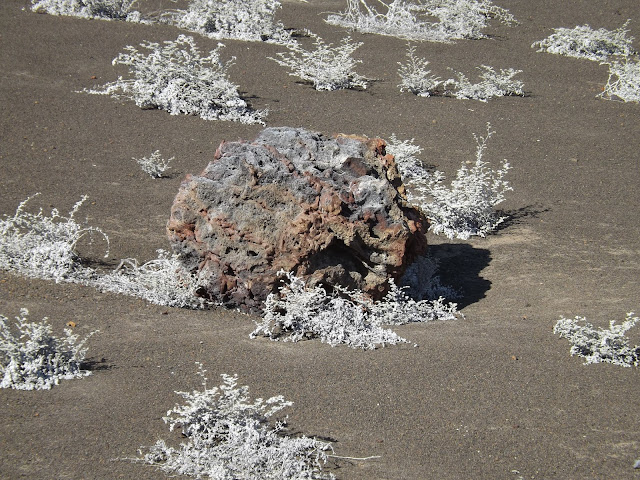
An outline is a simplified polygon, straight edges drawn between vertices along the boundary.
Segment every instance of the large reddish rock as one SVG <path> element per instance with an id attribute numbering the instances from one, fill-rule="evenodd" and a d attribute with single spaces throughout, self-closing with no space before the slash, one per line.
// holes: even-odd
<path id="1" fill-rule="evenodd" d="M 188 175 L 181 185 L 172 207 L 167 229 L 173 249 L 191 271 L 198 272 L 205 281 L 201 294 L 211 300 L 254 312 L 261 309 L 268 294 L 277 290 L 280 270 L 291 271 L 312 285 L 320 283 L 328 287 L 338 284 L 351 289 L 359 289 L 377 299 L 386 293 L 389 278 L 398 279 L 415 258 L 425 253 L 428 222 L 421 212 L 406 203 L 402 184 L 392 155 L 385 154 L 385 142 L 379 139 L 342 135 L 333 138 L 304 130 L 284 127 L 264 129 L 253 142 L 222 142 L 213 159 L 200 175 Z"/>

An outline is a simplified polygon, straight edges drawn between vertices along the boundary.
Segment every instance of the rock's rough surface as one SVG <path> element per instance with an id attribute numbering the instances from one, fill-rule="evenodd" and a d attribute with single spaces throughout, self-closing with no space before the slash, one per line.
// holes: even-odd
<path id="1" fill-rule="evenodd" d="M 223 142 L 215 153 L 214 159 L 199 176 L 188 175 L 181 185 L 172 207 L 167 229 L 172 246 L 188 268 L 207 280 L 201 293 L 212 300 L 250 311 L 260 311 L 268 294 L 277 290 L 280 269 L 291 272 L 311 284 L 336 285 L 359 289 L 377 299 L 386 292 L 389 277 L 399 278 L 416 257 L 425 253 L 428 223 L 423 214 L 406 203 L 403 193 L 404 189 L 392 155 L 385 155 L 385 143 L 379 139 L 340 135 L 333 138 L 301 129 L 283 128 L 265 128 L 253 142 Z"/>

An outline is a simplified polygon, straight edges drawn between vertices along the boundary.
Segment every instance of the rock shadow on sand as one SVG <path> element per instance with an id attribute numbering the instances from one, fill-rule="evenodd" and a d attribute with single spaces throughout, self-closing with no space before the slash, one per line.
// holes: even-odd
<path id="1" fill-rule="evenodd" d="M 429 253 L 438 263 L 438 273 L 442 284 L 460 292 L 460 297 L 455 300 L 459 308 L 463 308 L 476 302 L 485 297 L 486 293 L 491 287 L 491 282 L 479 275 L 489 264 L 491 260 L 491 254 L 488 249 L 476 248 L 468 244 L 456 243 L 449 244 L 429 244 Z"/>

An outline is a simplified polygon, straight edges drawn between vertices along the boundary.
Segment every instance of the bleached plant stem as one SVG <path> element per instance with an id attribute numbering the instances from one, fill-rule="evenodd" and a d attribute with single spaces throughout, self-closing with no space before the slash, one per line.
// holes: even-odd
<path id="1" fill-rule="evenodd" d="M 627 102 L 640 102 L 640 59 L 632 60 L 626 57 L 624 62 L 615 61 L 604 63 L 609 66 L 609 76 L 606 84 L 600 97 L 610 100 L 614 100 L 618 99 Z"/>

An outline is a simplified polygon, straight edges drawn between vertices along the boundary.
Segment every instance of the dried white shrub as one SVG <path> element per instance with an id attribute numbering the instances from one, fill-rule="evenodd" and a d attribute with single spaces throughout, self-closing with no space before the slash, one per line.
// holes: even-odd
<path id="1" fill-rule="evenodd" d="M 172 157 L 168 159 L 163 159 L 160 154 L 159 150 L 155 150 L 149 157 L 143 157 L 139 159 L 133 158 L 140 166 L 142 170 L 153 178 L 161 178 L 164 172 L 170 168 L 169 163 L 176 157 Z"/>
<path id="2" fill-rule="evenodd" d="M 470 169 L 463 162 L 449 188 L 443 184 L 445 177 L 441 171 L 430 172 L 426 170 L 415 156 L 421 151 L 410 141 L 399 142 L 393 135 L 388 148 L 389 153 L 395 155 L 397 165 L 409 192 L 408 199 L 415 205 L 422 209 L 431 222 L 430 230 L 436 234 L 443 234 L 449 238 L 467 239 L 471 236 L 485 236 L 496 228 L 505 218 L 496 216 L 495 206 L 505 200 L 505 192 L 513 190 L 504 178 L 510 167 L 507 161 L 503 161 L 500 169 L 494 170 L 483 159 L 487 142 L 494 132 L 487 123 L 487 134 L 483 137 L 474 136 L 477 144 L 475 164 Z"/>
<path id="3" fill-rule="evenodd" d="M 290 436 L 286 434 L 286 425 L 284 420 L 272 422 L 271 418 L 277 413 L 292 404 L 280 396 L 263 399 L 250 400 L 247 386 L 237 387 L 237 376 L 222 374 L 223 384 L 218 387 L 208 388 L 204 369 L 198 363 L 203 389 L 190 392 L 175 392 L 186 400 L 186 405 L 176 405 L 163 419 L 171 431 L 179 427 L 186 440 L 176 448 L 169 446 L 162 440 L 158 441 L 140 460 L 148 464 L 156 466 L 168 474 L 225 480 L 245 479 L 264 480 L 288 480 L 333 479 L 334 475 L 322 473 L 322 467 L 327 459 L 326 451 L 332 451 L 331 444 L 304 436 Z"/>
<path id="4" fill-rule="evenodd" d="M 587 322 L 585 317 L 577 316 L 573 319 L 561 318 L 554 327 L 554 333 L 559 334 L 561 338 L 567 338 L 571 344 L 571 355 L 578 355 L 586 359 L 584 365 L 605 362 L 625 367 L 640 366 L 640 346 L 629 347 L 629 338 L 624 334 L 633 327 L 640 319 L 633 316 L 634 312 L 629 312 L 622 324 L 616 326 L 615 321 L 610 321 L 610 329 L 597 328 Z M 584 325 L 579 324 L 584 321 Z"/>
<path id="5" fill-rule="evenodd" d="M 415 56 L 415 46 L 409 44 L 407 54 L 407 63 L 398 62 L 399 68 L 398 73 L 401 78 L 401 83 L 398 85 L 401 91 L 408 91 L 416 95 L 427 97 L 437 95 L 442 95 L 444 92 L 444 82 L 438 77 L 431 75 L 431 71 L 427 67 L 429 63 L 426 59 L 420 58 Z"/>
<path id="6" fill-rule="evenodd" d="M 71 329 L 64 329 L 65 335 L 60 338 L 53 335 L 52 327 L 47 321 L 46 316 L 40 323 L 28 322 L 28 309 L 21 309 L 20 316 L 15 317 L 17 330 L 16 334 L 12 333 L 7 317 L 0 315 L 0 388 L 10 388 L 24 390 L 34 390 L 49 389 L 58 384 L 60 380 L 78 378 L 90 375 L 91 372 L 81 369 L 81 364 L 85 357 L 87 350 L 84 346 L 86 342 L 96 331 L 90 333 L 82 340 L 78 341 L 79 335 L 73 334 Z"/>
<path id="7" fill-rule="evenodd" d="M 378 0 L 382 7 L 381 11 L 361 0 L 348 0 L 347 11 L 328 15 L 326 22 L 365 33 L 373 33 L 420 41 L 449 42 L 453 40 L 466 38 L 473 39 L 484 38 L 483 30 L 487 27 L 489 19 L 494 18 L 505 24 L 509 25 L 517 23 L 514 17 L 506 10 L 493 4 L 490 0 L 418 0 L 414 3 L 406 0 L 393 0 L 389 3 Z"/>
<path id="8" fill-rule="evenodd" d="M 87 197 L 85 195 L 73 208 L 68 217 L 60 216 L 57 209 L 53 209 L 50 217 L 44 216 L 42 210 L 35 214 L 23 210 L 31 197 L 21 203 L 13 216 L 0 219 L 0 268 L 31 277 L 81 284 L 105 291 L 139 297 L 156 304 L 175 307 L 202 308 L 206 302 L 195 294 L 200 285 L 197 277 L 186 271 L 176 256 L 159 250 L 157 258 L 141 265 L 134 259 L 124 259 L 113 272 L 103 273 L 82 265 L 81 259 L 75 249 L 80 240 L 95 233 L 99 234 L 108 246 L 109 240 L 105 233 L 97 227 L 82 226 L 75 222 L 74 216 Z"/>
<path id="9" fill-rule="evenodd" d="M 210 38 L 222 39 L 226 38 L 249 41 L 263 41 L 285 44 L 291 42 L 291 36 L 281 23 L 274 21 L 275 14 L 282 4 L 277 0 L 191 0 L 186 10 L 178 10 L 162 14 L 161 21 L 172 24 L 189 31 L 201 34 Z"/>
<path id="10" fill-rule="evenodd" d="M 481 72 L 480 77 L 482 81 L 472 84 L 463 73 L 457 72 L 458 80 L 450 79 L 444 81 L 433 75 L 427 67 L 429 63 L 426 59 L 415 56 L 415 46 L 409 45 L 407 53 L 407 63 L 397 62 L 400 66 L 398 73 L 401 78 L 401 82 L 399 86 L 401 91 L 408 91 L 416 95 L 425 97 L 434 96 L 448 96 L 463 99 L 472 99 L 484 101 L 494 97 L 518 95 L 524 97 L 523 82 L 512 78 L 522 70 L 508 69 L 502 69 L 497 73 L 492 67 L 484 65 L 477 67 Z"/>
<path id="11" fill-rule="evenodd" d="M 131 10 L 132 7 L 138 0 L 31 0 L 32 3 L 31 10 L 37 13 L 46 13 L 46 14 L 110 20 L 122 20 L 139 23 L 149 23 L 142 19 L 140 12 Z"/>
<path id="12" fill-rule="evenodd" d="M 157 258 L 140 265 L 136 259 L 124 259 L 114 271 L 102 274 L 96 274 L 89 284 L 99 290 L 139 297 L 155 304 L 173 307 L 198 309 L 203 308 L 206 304 L 205 300 L 197 295 L 200 284 L 197 277 L 186 270 L 176 255 L 171 255 L 160 248 Z"/>
<path id="13" fill-rule="evenodd" d="M 289 272 L 279 272 L 287 277 L 288 282 L 279 288 L 279 293 L 268 295 L 263 316 L 260 321 L 255 321 L 256 329 L 251 333 L 252 338 L 262 335 L 272 339 L 296 342 L 307 338 L 318 338 L 323 342 L 334 346 L 344 344 L 354 348 L 369 350 L 381 346 L 406 342 L 406 340 L 382 325 L 399 325 L 414 322 L 454 319 L 458 312 L 455 304 L 446 302 L 442 297 L 436 300 L 414 300 L 390 279 L 390 291 L 382 301 L 374 302 L 362 293 L 335 286 L 333 292 L 329 293 L 321 286 L 310 287 L 301 279 Z"/>
<path id="14" fill-rule="evenodd" d="M 353 52 L 363 44 L 361 43 L 351 43 L 350 37 L 346 37 L 341 41 L 339 46 L 333 47 L 333 43 L 327 44 L 317 35 L 309 33 L 312 38 L 315 49 L 306 50 L 297 41 L 286 45 L 289 51 L 282 53 L 277 53 L 278 58 L 268 57 L 291 70 L 290 75 L 299 77 L 313 85 L 316 90 L 330 91 L 334 90 L 360 87 L 366 90 L 367 82 L 365 78 L 354 72 L 354 67 L 362 61 L 352 58 Z"/>
<path id="15" fill-rule="evenodd" d="M 578 58 L 588 59 L 594 61 L 602 61 L 613 55 L 629 56 L 635 53 L 632 46 L 633 37 L 627 37 L 629 20 L 620 27 L 612 31 L 601 28 L 594 31 L 589 25 L 577 26 L 573 29 L 563 28 L 554 29 L 554 33 L 542 40 L 533 43 L 532 48 L 539 47 L 538 52 L 545 52 Z"/>
<path id="16" fill-rule="evenodd" d="M 507 96 L 526 96 L 523 87 L 523 82 L 512 78 L 523 71 L 512 69 L 501 69 L 498 73 L 491 66 L 482 65 L 477 69 L 481 70 L 480 77 L 481 81 L 477 83 L 471 83 L 463 73 L 457 72 L 457 80 L 450 79 L 445 82 L 446 95 L 452 96 L 459 99 L 473 99 L 486 102 L 489 98 Z M 450 90 L 446 88 L 451 84 L 456 90 Z"/>
<path id="17" fill-rule="evenodd" d="M 609 67 L 609 77 L 601 95 L 604 99 L 619 99 L 625 102 L 640 102 L 640 60 L 631 60 L 626 57 L 624 62 L 614 61 L 606 63 Z"/>
<path id="18" fill-rule="evenodd" d="M 84 90 L 88 93 L 130 98 L 141 108 L 154 108 L 165 110 L 173 115 L 182 114 L 197 115 L 206 120 L 225 120 L 236 121 L 247 124 L 261 123 L 266 111 L 253 111 L 239 95 L 237 88 L 227 77 L 227 70 L 234 59 L 222 64 L 219 54 L 222 44 L 210 51 L 208 56 L 202 57 L 193 37 L 180 35 L 175 41 L 165 41 L 163 46 L 157 43 L 147 42 L 140 44 L 149 54 L 140 53 L 133 45 L 125 47 L 126 53 L 121 53 L 113 60 L 113 64 L 127 65 L 132 78 L 126 79 L 119 77 L 117 81 L 108 83 L 98 90 Z"/>
<path id="19" fill-rule="evenodd" d="M 84 281 L 92 275 L 91 269 L 83 267 L 75 250 L 77 243 L 85 237 L 99 234 L 108 245 L 108 238 L 99 228 L 81 225 L 76 222 L 74 216 L 88 197 L 84 196 L 73 207 L 67 217 L 60 215 L 57 209 L 53 209 L 50 216 L 45 216 L 41 209 L 35 214 L 25 211 L 26 204 L 33 196 L 20 203 L 13 216 L 0 219 L 0 268 L 17 272 L 25 276 L 60 281 Z"/>

